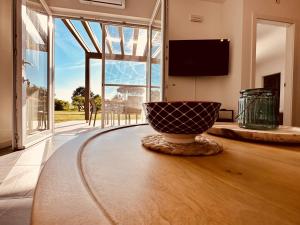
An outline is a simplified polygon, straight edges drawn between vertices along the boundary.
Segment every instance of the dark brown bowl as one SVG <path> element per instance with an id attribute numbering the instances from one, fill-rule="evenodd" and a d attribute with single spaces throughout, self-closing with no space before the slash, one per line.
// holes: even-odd
<path id="1" fill-rule="evenodd" d="M 213 102 L 189 101 L 184 101 L 180 102 L 154 102 L 144 103 L 144 107 L 147 119 L 150 125 L 157 131 L 161 133 L 174 134 L 200 134 L 212 127 L 215 122 L 217 118 L 221 103 Z"/>

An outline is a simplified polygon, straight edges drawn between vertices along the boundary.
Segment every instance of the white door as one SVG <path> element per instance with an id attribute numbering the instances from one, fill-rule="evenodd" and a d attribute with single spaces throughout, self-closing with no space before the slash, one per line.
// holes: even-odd
<path id="1" fill-rule="evenodd" d="M 39 0 L 16 0 L 15 3 L 15 63 L 15 100 L 14 149 L 21 149 L 33 144 L 53 134 L 53 89 L 52 68 L 53 57 L 52 50 L 52 19 Z"/>

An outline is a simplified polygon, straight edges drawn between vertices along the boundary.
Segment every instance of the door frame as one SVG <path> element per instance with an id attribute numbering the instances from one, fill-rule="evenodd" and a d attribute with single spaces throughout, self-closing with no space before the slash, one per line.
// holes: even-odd
<path id="1" fill-rule="evenodd" d="M 251 46 L 252 44 L 251 55 L 251 63 L 250 86 L 251 88 L 255 88 L 256 66 L 256 54 L 257 32 L 257 24 L 261 21 L 268 21 L 271 23 L 287 24 L 286 52 L 288 52 L 285 57 L 285 84 L 284 95 L 284 113 L 283 124 L 286 125 L 291 126 L 293 121 L 293 92 L 294 88 L 293 84 L 294 76 L 294 63 L 295 41 L 295 21 L 287 18 L 272 16 L 265 15 L 253 14 L 252 19 L 252 41 Z"/>
<path id="2" fill-rule="evenodd" d="M 53 75 L 54 69 L 53 59 L 54 55 L 53 44 L 53 20 L 51 12 L 44 0 L 39 0 L 45 11 L 48 18 L 48 60 L 48 69 L 47 67 L 48 77 L 47 79 L 48 83 L 47 87 L 48 89 L 48 129 L 40 132 L 29 137 L 26 136 L 26 125 L 25 112 L 27 106 L 23 105 L 24 101 L 23 85 L 22 54 L 22 10 L 23 0 L 13 0 L 13 49 L 14 54 L 13 71 L 13 83 L 14 81 L 13 90 L 14 101 L 13 108 L 14 115 L 13 124 L 13 141 L 12 146 L 14 150 L 20 150 L 26 148 L 39 142 L 53 135 L 53 121 L 54 109 L 53 86 L 54 82 Z"/>

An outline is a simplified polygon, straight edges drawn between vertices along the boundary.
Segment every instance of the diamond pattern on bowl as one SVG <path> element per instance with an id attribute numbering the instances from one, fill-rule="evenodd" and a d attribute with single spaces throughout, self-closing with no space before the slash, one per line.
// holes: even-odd
<path id="1" fill-rule="evenodd" d="M 144 104 L 147 119 L 151 126 L 157 131 L 162 133 L 181 134 L 198 134 L 202 133 L 211 127 L 214 123 L 216 121 L 221 104 L 214 102 L 151 102 Z"/>

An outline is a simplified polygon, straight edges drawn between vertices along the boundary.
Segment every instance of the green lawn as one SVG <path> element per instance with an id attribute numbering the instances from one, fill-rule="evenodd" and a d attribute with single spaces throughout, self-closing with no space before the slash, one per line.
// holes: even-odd
<path id="1" fill-rule="evenodd" d="M 68 121 L 81 120 L 85 120 L 84 112 L 70 111 L 56 111 L 54 112 L 55 118 L 55 123 L 58 123 Z"/>
<path id="2" fill-rule="evenodd" d="M 55 119 L 55 123 L 57 123 L 69 121 L 81 121 L 85 120 L 85 116 L 84 111 L 80 112 L 76 111 L 55 111 L 54 113 Z M 97 120 L 101 120 L 101 113 L 100 111 L 97 115 Z M 131 116 L 131 120 L 134 121 L 135 119 L 135 114 L 132 114 Z M 125 120 L 125 116 L 123 113 L 120 118 L 121 120 Z M 138 119 L 142 118 L 141 117 L 141 115 L 138 115 Z M 117 117 L 115 117 L 115 120 L 117 120 Z M 93 117 L 92 119 L 94 119 L 94 114 Z"/>

